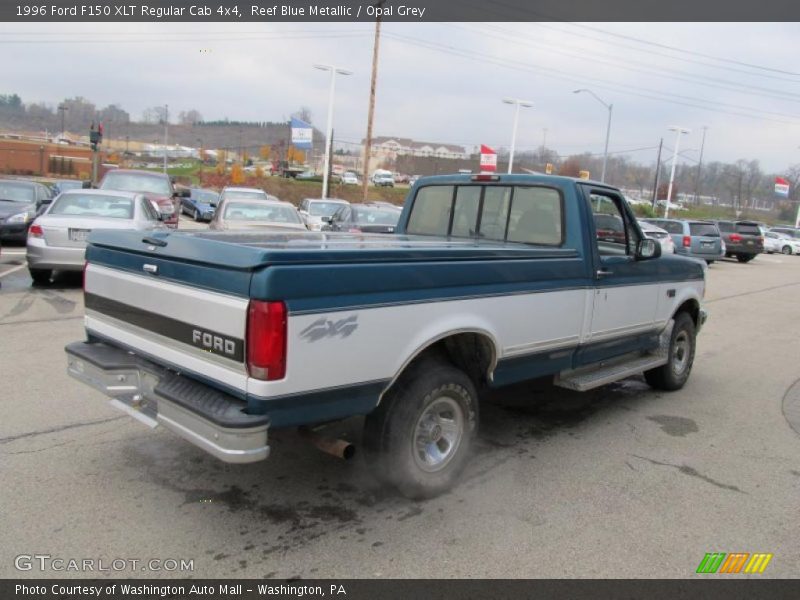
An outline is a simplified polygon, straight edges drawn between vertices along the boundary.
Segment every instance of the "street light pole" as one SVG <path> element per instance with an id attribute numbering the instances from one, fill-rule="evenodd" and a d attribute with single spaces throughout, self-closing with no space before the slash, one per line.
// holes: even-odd
<path id="1" fill-rule="evenodd" d="M 326 141 L 325 148 L 322 192 L 321 197 L 326 199 L 328 190 L 330 165 L 331 165 L 331 152 L 333 121 L 333 116 L 335 89 L 335 82 L 336 74 L 345 75 L 351 75 L 352 71 L 339 68 L 334 65 L 315 64 L 314 67 L 320 70 L 331 72 L 328 109 L 326 131 Z"/>
<path id="2" fill-rule="evenodd" d="M 664 218 L 668 218 L 671 200 L 677 161 L 680 138 L 681 134 L 687 134 L 691 133 L 691 130 L 677 126 L 672 126 L 667 129 L 676 132 L 676 140 L 673 154 L 670 177 L 666 201 Z"/>
<path id="3" fill-rule="evenodd" d="M 601 182 L 605 182 L 605 178 L 607 169 L 608 155 L 608 151 L 612 116 L 613 110 L 613 104 L 607 103 L 589 89 L 579 89 L 572 92 L 575 94 L 584 92 L 589 94 L 599 102 L 607 109 L 608 113 L 607 125 L 605 143 L 603 163 L 601 177 Z"/>
<path id="4" fill-rule="evenodd" d="M 164 123 L 164 149 L 163 166 L 163 170 L 164 174 L 167 174 L 167 155 L 168 133 L 168 105 L 165 104 Z"/>
<path id="5" fill-rule="evenodd" d="M 58 107 L 58 109 L 61 113 L 61 136 L 63 136 L 65 132 L 65 113 L 68 109 L 68 107 L 62 103 Z"/>
<path id="6" fill-rule="evenodd" d="M 502 101 L 507 104 L 515 105 L 515 113 L 513 125 L 510 151 L 508 169 L 508 174 L 512 173 L 515 150 L 518 123 L 520 108 L 521 106 L 526 107 L 533 107 L 533 102 L 514 98 L 504 98 Z"/>

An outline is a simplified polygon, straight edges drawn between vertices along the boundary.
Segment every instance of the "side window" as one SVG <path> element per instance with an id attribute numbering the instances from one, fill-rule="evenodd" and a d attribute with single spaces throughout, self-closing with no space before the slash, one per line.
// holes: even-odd
<path id="1" fill-rule="evenodd" d="M 158 217 L 150 201 L 143 197 L 140 201 L 140 205 L 145 216 L 149 220 L 153 221 L 157 221 Z"/>
<path id="2" fill-rule="evenodd" d="M 419 189 L 416 196 L 406 229 L 408 234 L 447 236 L 449 227 L 451 208 L 453 200 L 453 186 L 441 186 L 431 185 Z"/>
<path id="3" fill-rule="evenodd" d="M 591 194 L 588 201 L 593 215 L 598 251 L 601 256 L 607 256 L 633 254 L 638 240 L 634 229 L 626 224 L 625 216 L 619 205 L 612 197 L 598 194 Z"/>
<path id="4" fill-rule="evenodd" d="M 515 187 L 509 215 L 507 240 L 511 242 L 518 242 L 547 245 L 559 245 L 563 242 L 561 196 L 557 190 L 541 187 L 520 187 Z"/>
<path id="5" fill-rule="evenodd" d="M 719 221 L 717 224 L 720 231 L 723 232 L 733 232 L 734 230 L 734 226 L 732 222 L 723 221 Z"/>
<path id="6" fill-rule="evenodd" d="M 668 233 L 673 234 L 683 234 L 683 227 L 682 223 L 674 221 L 663 221 L 663 227 Z"/>
<path id="7" fill-rule="evenodd" d="M 505 238 L 509 207 L 511 198 L 511 187 L 490 186 L 485 188 L 483 203 L 483 207 L 480 219 L 480 230 L 479 234 L 481 238 L 492 240 L 504 240 Z"/>
<path id="8" fill-rule="evenodd" d="M 451 234 L 456 237 L 471 237 L 475 235 L 477 230 L 477 222 L 481 191 L 482 188 L 478 186 L 459 186 L 456 193 Z"/>

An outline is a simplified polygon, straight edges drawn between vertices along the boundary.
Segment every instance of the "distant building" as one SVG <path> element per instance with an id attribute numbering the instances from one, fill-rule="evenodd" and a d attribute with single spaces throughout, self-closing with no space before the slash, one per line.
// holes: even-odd
<path id="1" fill-rule="evenodd" d="M 399 156 L 409 156 L 463 159 L 468 159 L 470 155 L 463 146 L 441 143 L 416 141 L 409 138 L 393 137 L 375 137 L 372 142 L 371 149 L 371 162 L 375 160 L 379 162 L 388 161 L 393 161 Z M 366 143 L 362 140 L 362 145 Z"/>

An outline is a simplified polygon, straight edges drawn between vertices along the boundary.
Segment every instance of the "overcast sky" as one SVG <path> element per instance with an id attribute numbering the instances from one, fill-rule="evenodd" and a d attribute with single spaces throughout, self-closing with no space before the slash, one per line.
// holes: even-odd
<path id="1" fill-rule="evenodd" d="M 680 141 L 685 163 L 692 164 L 698 159 L 703 126 L 708 126 L 704 161 L 758 159 L 767 171 L 781 171 L 800 160 L 800 68 L 797 64 L 799 24 L 702 23 L 698 24 L 567 24 L 445 24 L 384 23 L 381 45 L 374 135 L 408 137 L 425 141 L 457 143 L 470 148 L 481 143 L 502 147 L 510 144 L 514 108 L 500 102 L 507 95 L 535 103 L 520 113 L 517 149 L 533 149 L 542 144 L 546 127 L 547 145 L 562 154 L 603 151 L 607 110 L 587 94 L 572 94 L 575 88 L 589 88 L 613 107 L 610 150 L 646 164 L 654 161 L 660 136 L 671 150 L 675 135 L 666 129 L 676 124 L 693 130 Z M 6 51 L 0 93 L 18 93 L 25 102 L 44 101 L 54 105 L 64 97 L 85 96 L 100 107 L 117 102 L 137 120 L 146 107 L 168 103 L 172 114 L 195 108 L 207 119 L 282 121 L 301 106 L 310 107 L 316 127 L 325 130 L 329 76 L 311 67 L 315 62 L 333 63 L 353 71 L 353 76 L 338 78 L 334 122 L 336 140 L 358 143 L 365 135 L 374 25 L 349 23 L 329 24 L 19 24 L 0 24 L 0 42 Z"/>

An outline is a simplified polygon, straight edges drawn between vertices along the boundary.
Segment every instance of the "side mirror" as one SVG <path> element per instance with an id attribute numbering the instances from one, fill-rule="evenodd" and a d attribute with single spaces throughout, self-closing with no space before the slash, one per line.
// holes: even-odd
<path id="1" fill-rule="evenodd" d="M 90 189 L 92 188 L 92 184 L 91 180 L 86 180 L 82 182 L 82 189 Z"/>
<path id="2" fill-rule="evenodd" d="M 648 238 L 640 240 L 637 247 L 636 258 L 638 260 L 644 260 L 657 258 L 661 256 L 661 248 L 660 243 L 656 240 Z"/>

